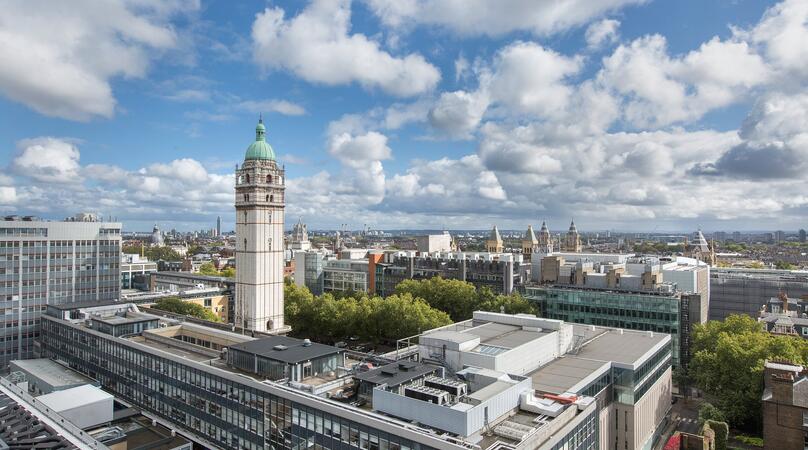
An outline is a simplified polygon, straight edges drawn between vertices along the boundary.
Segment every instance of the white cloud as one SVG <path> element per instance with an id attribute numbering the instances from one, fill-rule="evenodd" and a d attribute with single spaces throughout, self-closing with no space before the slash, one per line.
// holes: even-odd
<path id="1" fill-rule="evenodd" d="M 21 140 L 16 144 L 19 152 L 12 162 L 12 167 L 15 172 L 41 182 L 64 183 L 70 183 L 80 181 L 79 149 L 68 140 L 50 137 L 41 137 L 39 138 Z"/>
<path id="2" fill-rule="evenodd" d="M 723 41 L 715 38 L 682 57 L 670 57 L 665 38 L 659 35 L 652 35 L 637 39 L 627 45 L 622 45 L 603 61 L 603 68 L 597 77 L 599 83 L 623 96 L 625 109 L 624 118 L 637 127 L 652 127 L 663 126 L 679 122 L 689 122 L 701 118 L 706 112 L 732 104 L 747 95 L 753 87 L 762 85 L 768 80 L 769 72 L 763 60 L 743 41 Z"/>
<path id="3" fill-rule="evenodd" d="M 789 75 L 796 75 L 802 77 L 808 76 L 808 67 L 806 63 L 808 59 L 808 48 L 805 44 L 808 40 L 808 4 L 803 0 L 785 0 L 768 9 L 759 23 L 749 32 L 740 31 L 741 35 L 752 42 L 763 47 L 767 60 L 778 69 L 784 71 L 787 79 Z"/>
<path id="4" fill-rule="evenodd" d="M 467 139 L 471 137 L 470 133 L 476 129 L 489 105 L 489 101 L 486 94 L 482 92 L 474 92 L 456 91 L 442 94 L 429 113 L 429 122 L 433 127 L 451 137 L 456 138 Z"/>
<path id="5" fill-rule="evenodd" d="M 84 121 L 97 117 L 112 117 L 116 104 L 110 82 L 115 77 L 142 77 L 147 71 L 152 53 L 169 50 L 177 45 L 177 35 L 167 20 L 177 12 L 198 9 L 196 2 L 181 5 L 177 2 L 159 3 L 120 0 L 116 1 L 95 2 L 83 0 L 56 3 L 39 0 L 10 0 L 0 3 L 0 73 L 0 93 L 45 115 Z"/>
<path id="6" fill-rule="evenodd" d="M 517 42 L 500 50 L 495 57 L 491 74 L 484 77 L 483 85 L 490 93 L 491 98 L 518 112 L 544 117 L 554 116 L 565 109 L 573 90 L 567 83 L 567 78 L 581 70 L 581 61 L 577 58 L 570 58 L 531 42 Z"/>
<path id="7" fill-rule="evenodd" d="M 12 186 L 0 186 L 0 206 L 5 205 L 11 205 L 17 202 L 17 197 L 16 188 Z"/>
<path id="8" fill-rule="evenodd" d="M 546 35 L 559 32 L 582 25 L 607 13 L 635 4 L 642 4 L 646 0 L 570 0 L 562 2 L 555 0 L 502 0 L 494 2 L 486 0 L 365 0 L 376 14 L 385 24 L 395 27 L 404 27 L 414 25 L 431 25 L 443 27 L 464 35 L 480 35 L 497 36 L 515 31 L 528 31 L 538 35 Z"/>
<path id="9" fill-rule="evenodd" d="M 274 99 L 256 100 L 244 101 L 238 104 L 238 108 L 244 110 L 255 113 L 268 112 L 276 112 L 284 115 L 293 116 L 297 116 L 305 114 L 306 112 L 305 108 L 298 104 L 283 100 Z"/>
<path id="10" fill-rule="evenodd" d="M 360 33 L 350 34 L 350 1 L 315 0 L 294 18 L 286 19 L 284 10 L 277 8 L 268 8 L 257 15 L 252 30 L 254 46 L 254 60 L 263 68 L 269 70 L 285 69 L 310 82 L 337 85 L 357 82 L 367 88 L 379 88 L 388 93 L 398 96 L 411 96 L 432 90 L 440 79 L 440 71 L 418 54 L 409 54 L 402 57 L 395 57 L 381 49 L 379 43 Z"/>
<path id="11" fill-rule="evenodd" d="M 590 25 L 585 32 L 585 39 L 587 44 L 590 49 L 596 49 L 608 44 L 615 42 L 619 36 L 619 29 L 620 23 L 618 20 L 610 19 L 604 19 Z"/>

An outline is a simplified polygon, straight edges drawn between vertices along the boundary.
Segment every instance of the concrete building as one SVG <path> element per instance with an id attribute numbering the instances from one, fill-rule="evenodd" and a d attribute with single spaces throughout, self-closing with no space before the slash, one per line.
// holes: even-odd
<path id="1" fill-rule="evenodd" d="M 158 271 L 157 263 L 137 254 L 122 254 L 120 266 L 121 276 L 121 290 L 129 289 L 148 290 L 149 284 L 150 274 Z"/>
<path id="2" fill-rule="evenodd" d="M 9 216 L 0 221 L 0 314 L 0 368 L 5 368 L 11 360 L 32 358 L 34 339 L 38 334 L 39 318 L 47 305 L 94 300 L 116 299 L 120 296 L 121 279 L 120 270 L 121 224 L 102 222 L 92 215 L 83 215 L 61 222 L 43 221 L 28 217 Z"/>
<path id="3" fill-rule="evenodd" d="M 228 323 L 232 323 L 231 319 L 233 315 L 231 309 L 234 303 L 232 296 L 232 289 L 228 288 L 214 287 L 196 287 L 196 288 L 173 291 L 147 292 L 127 293 L 123 294 L 121 300 L 125 302 L 133 303 L 150 307 L 155 303 L 162 299 L 175 297 L 180 299 L 185 302 L 196 304 L 203 307 L 216 315 L 223 322 Z"/>
<path id="4" fill-rule="evenodd" d="M 290 330 L 284 323 L 284 291 L 283 287 L 284 269 L 284 239 L 285 171 L 276 163 L 274 151 L 265 138 L 266 131 L 263 121 L 259 118 L 255 141 L 248 147 L 243 164 L 236 171 L 235 205 L 236 209 L 236 291 L 235 295 L 236 307 L 235 314 L 237 323 L 247 329 L 257 331 L 285 332 Z"/>
<path id="5" fill-rule="evenodd" d="M 773 270 L 765 269 L 742 269 L 712 268 L 710 274 L 710 301 L 709 320 L 723 320 L 731 314 L 744 314 L 757 319 L 762 306 L 772 298 L 776 298 L 782 292 L 786 293 L 790 298 L 799 298 L 808 296 L 808 272 L 804 271 Z"/>
<path id="6" fill-rule="evenodd" d="M 441 234 L 437 234 L 421 236 L 415 236 L 417 251 L 422 253 L 441 252 L 446 252 L 453 251 L 453 242 L 452 237 L 447 231 Z"/>
<path id="7" fill-rule="evenodd" d="M 776 450 L 803 449 L 808 441 L 808 375 L 805 371 L 804 367 L 787 362 L 773 361 L 766 361 L 764 371 L 764 392 L 762 398 L 763 438 L 765 450 Z"/>
<path id="8" fill-rule="evenodd" d="M 462 449 L 571 450 L 624 448 L 635 450 L 650 448 L 659 438 L 671 400 L 671 343 L 669 335 L 576 325 L 530 316 L 475 312 L 473 319 L 434 330 L 401 344 L 406 350 L 415 347 L 423 362 L 390 359 L 394 355 L 347 358 L 341 349 L 280 336 L 256 338 L 209 327 L 161 319 L 163 326 L 120 338 L 87 327 L 81 307 L 67 315 L 47 316 L 43 323 L 42 354 L 99 381 L 105 390 L 140 408 L 157 421 L 193 438 L 199 445 L 211 448 L 256 450 L 267 448 L 355 448 L 401 450 Z M 371 370 L 363 370 L 369 360 L 375 364 Z"/>

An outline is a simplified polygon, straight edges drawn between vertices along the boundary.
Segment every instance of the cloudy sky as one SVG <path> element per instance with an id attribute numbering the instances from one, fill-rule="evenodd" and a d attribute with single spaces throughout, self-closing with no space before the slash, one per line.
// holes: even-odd
<path id="1" fill-rule="evenodd" d="M 82 210 L 117 216 L 128 230 L 147 230 L 156 222 L 164 228 L 193 229 L 212 227 L 218 214 L 232 227 L 233 169 L 252 140 L 258 113 L 264 114 L 269 140 L 288 173 L 287 223 L 300 216 L 313 228 L 368 225 L 383 228 L 522 228 L 545 220 L 558 231 L 573 217 L 582 230 L 705 230 L 795 229 L 808 224 L 808 1 L 714 0 L 417 0 L 211 1 L 151 0 L 69 1 L 5 0 L 0 7 L 0 212 L 60 218 Z"/>

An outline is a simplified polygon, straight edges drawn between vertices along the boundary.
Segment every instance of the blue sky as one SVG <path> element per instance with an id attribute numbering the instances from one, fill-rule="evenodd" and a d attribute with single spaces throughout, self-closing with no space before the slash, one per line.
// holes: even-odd
<path id="1" fill-rule="evenodd" d="M 384 228 L 523 228 L 547 218 L 552 228 L 562 229 L 573 215 L 582 230 L 794 229 L 806 226 L 808 150 L 807 117 L 808 6 L 806 2 L 598 0 L 510 0 L 506 2 L 415 0 L 187 2 L 180 1 L 122 0 L 103 4 L 84 0 L 65 5 L 33 1 L 9 1 L 0 9 L 0 96 L 0 213 L 33 214 L 56 219 L 84 209 L 118 217 L 131 230 L 146 230 L 154 223 L 186 230 L 213 226 L 217 214 L 232 223 L 232 171 L 252 139 L 258 113 L 263 111 L 270 141 L 288 173 L 288 225 L 300 216 L 314 228 L 369 225 Z"/>

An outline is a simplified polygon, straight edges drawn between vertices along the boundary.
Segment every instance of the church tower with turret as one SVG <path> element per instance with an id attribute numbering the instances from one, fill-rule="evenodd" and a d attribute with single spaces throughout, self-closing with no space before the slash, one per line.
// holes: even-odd
<path id="1" fill-rule="evenodd" d="M 236 262 L 235 323 L 246 330 L 275 333 L 289 331 L 284 322 L 284 240 L 285 176 L 284 169 L 277 164 L 273 149 L 266 141 L 266 131 L 263 120 L 259 118 L 255 140 L 247 149 L 243 164 L 236 168 L 235 178 L 236 238 Z"/>

